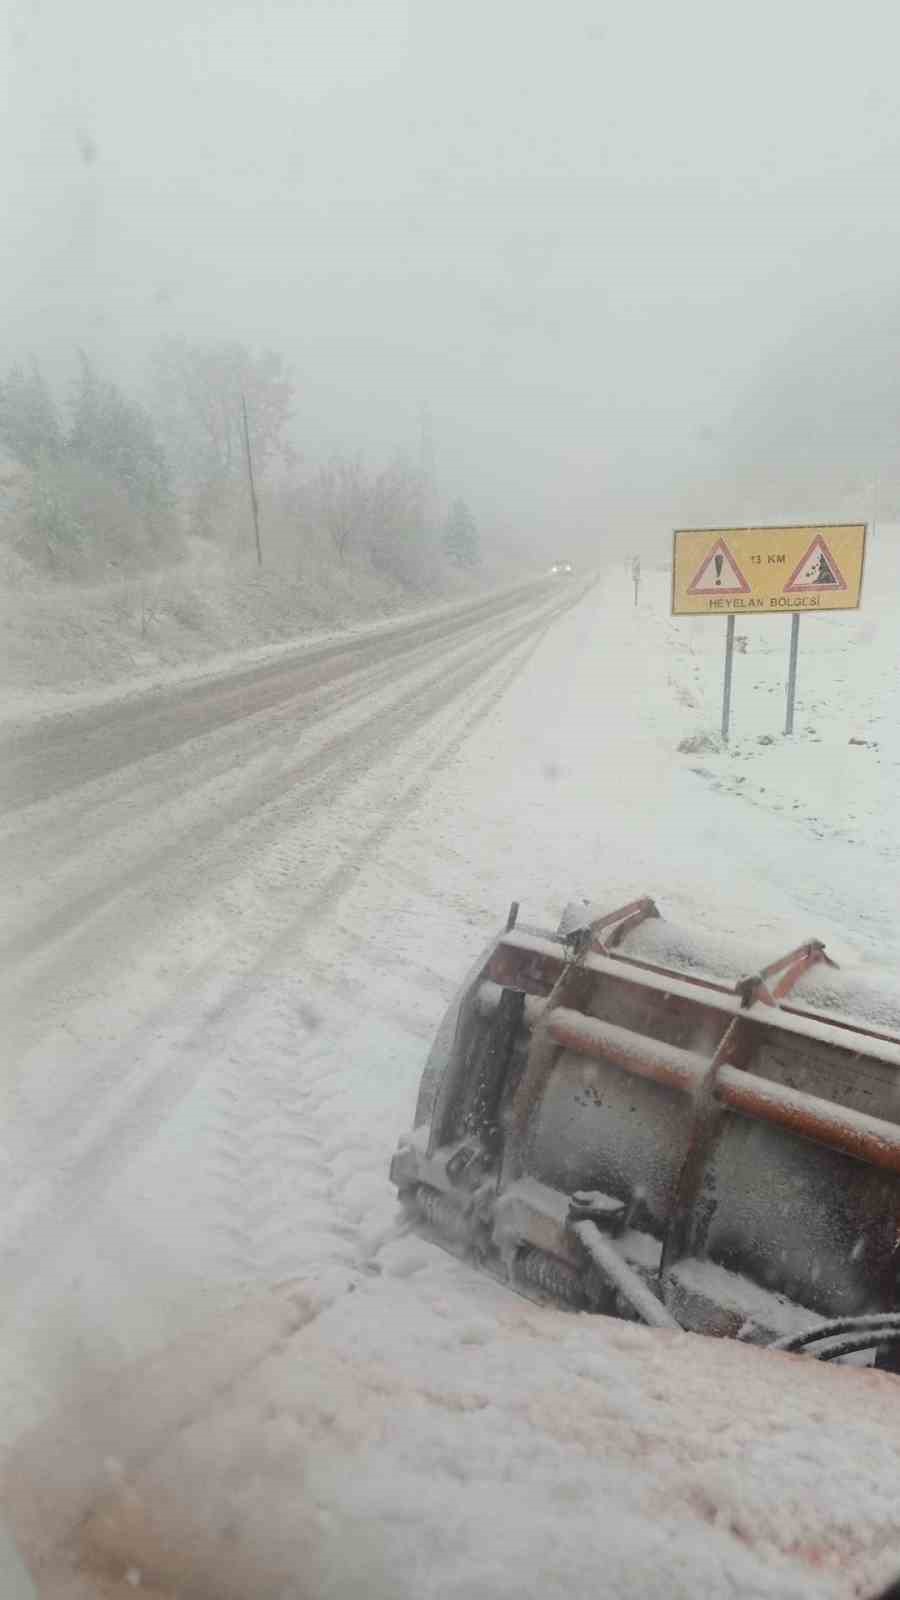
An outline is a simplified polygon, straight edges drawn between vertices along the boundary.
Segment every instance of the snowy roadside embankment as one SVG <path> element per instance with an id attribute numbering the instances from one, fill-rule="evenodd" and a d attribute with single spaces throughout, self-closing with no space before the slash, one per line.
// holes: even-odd
<path id="1" fill-rule="evenodd" d="M 0 583 L 3 678 L 0 721 L 20 720 L 206 674 L 220 673 L 239 661 L 260 660 L 347 629 L 388 624 L 392 620 L 466 602 L 522 581 L 524 575 L 513 570 L 471 574 L 444 569 L 439 592 L 420 593 L 355 564 L 319 563 L 305 570 L 276 563 L 260 570 L 254 565 L 226 562 L 216 547 L 194 540 L 189 558 L 173 569 L 97 584 L 54 583 L 23 575 L 17 584 Z"/>

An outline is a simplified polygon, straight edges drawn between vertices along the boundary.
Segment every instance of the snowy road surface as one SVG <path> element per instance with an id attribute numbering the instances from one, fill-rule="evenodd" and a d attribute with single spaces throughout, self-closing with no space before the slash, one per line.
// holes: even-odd
<path id="1" fill-rule="evenodd" d="M 9 887 L 2 999 L 8 1020 L 0 1174 L 0 1291 L 9 1514 L 31 1554 L 43 1552 L 46 1594 L 187 1593 L 222 1600 L 316 1595 L 531 1596 L 606 1594 L 851 1596 L 900 1566 L 900 1404 L 894 1379 L 537 1311 L 399 1230 L 386 1165 L 411 1112 L 424 1052 L 453 988 L 516 897 L 528 921 L 551 921 L 579 893 L 614 904 L 649 891 L 676 920 L 745 935 L 774 953 L 815 933 L 843 960 L 897 964 L 898 694 L 890 607 L 898 564 L 888 544 L 873 547 L 864 614 L 804 623 L 796 744 L 779 739 L 785 628 L 756 620 L 747 656 L 739 658 L 732 749 L 678 755 L 679 739 L 715 727 L 721 629 L 666 617 L 667 574 L 649 573 L 636 610 L 624 572 L 589 590 L 542 586 L 139 697 L 5 731 L 0 749 L 3 873 Z M 76 1542 L 105 1568 L 110 1587 L 54 1575 L 54 1561 Z"/>

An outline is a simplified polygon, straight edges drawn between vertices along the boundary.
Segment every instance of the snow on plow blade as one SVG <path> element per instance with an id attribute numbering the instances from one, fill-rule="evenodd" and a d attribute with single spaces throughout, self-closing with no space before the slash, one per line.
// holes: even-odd
<path id="1" fill-rule="evenodd" d="M 391 1177 L 419 1230 L 486 1266 L 527 1294 L 570 1306 L 765 1343 L 817 1328 L 836 1356 L 861 1347 L 861 1330 L 878 1329 L 886 1366 L 896 1364 L 900 1207 L 900 995 L 839 970 L 818 941 L 761 964 L 715 938 L 689 936 L 660 917 L 652 900 L 643 899 L 604 915 L 591 906 L 568 907 L 556 934 L 514 927 L 516 913 L 471 974 L 444 1020 L 423 1074 L 414 1130 L 394 1155 Z"/>

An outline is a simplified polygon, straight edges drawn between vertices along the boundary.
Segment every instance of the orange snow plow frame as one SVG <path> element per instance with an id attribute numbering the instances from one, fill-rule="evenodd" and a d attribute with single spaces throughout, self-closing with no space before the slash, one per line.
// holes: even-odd
<path id="1" fill-rule="evenodd" d="M 827 1319 L 890 1314 L 897 1309 L 900 1253 L 900 1030 L 893 1031 L 892 993 L 882 1008 L 891 1029 L 821 1002 L 837 969 L 820 941 L 809 942 L 737 979 L 699 968 L 682 939 L 680 967 L 653 958 L 640 944 L 658 909 L 647 897 L 554 934 L 515 928 L 517 907 L 452 1006 L 424 1074 L 415 1128 L 396 1153 L 390 1175 L 420 1229 L 493 1270 L 524 1292 L 582 1309 L 609 1311 L 655 1323 L 770 1342 Z"/>

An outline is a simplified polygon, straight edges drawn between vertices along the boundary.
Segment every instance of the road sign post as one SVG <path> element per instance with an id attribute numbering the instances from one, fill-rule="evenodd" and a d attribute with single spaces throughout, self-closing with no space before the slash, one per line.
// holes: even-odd
<path id="1" fill-rule="evenodd" d="M 791 620 L 791 628 L 786 705 L 785 735 L 793 735 L 799 637 L 800 613 L 795 613 Z"/>
<path id="2" fill-rule="evenodd" d="M 632 577 L 634 588 L 634 606 L 637 607 L 641 570 L 640 556 L 634 556 L 632 563 Z"/>
<path id="3" fill-rule="evenodd" d="M 729 739 L 732 683 L 735 619 L 734 614 L 730 613 L 727 618 L 722 711 L 721 732 L 723 742 L 727 743 Z"/>

